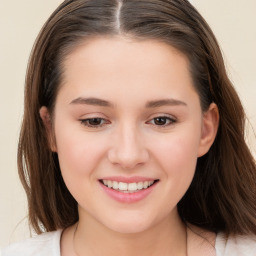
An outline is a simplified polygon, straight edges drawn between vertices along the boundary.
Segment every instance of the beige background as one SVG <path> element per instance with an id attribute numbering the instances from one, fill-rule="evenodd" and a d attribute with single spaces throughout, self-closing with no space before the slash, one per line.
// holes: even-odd
<path id="1" fill-rule="evenodd" d="M 0 0 L 0 93 L 0 165 L 0 248 L 11 242 L 22 239 L 29 236 L 26 217 L 27 212 L 25 196 L 18 179 L 16 163 L 16 153 L 18 136 L 23 108 L 23 89 L 26 66 L 30 51 L 36 36 L 44 22 L 61 1 L 59 0 L 16 0 L 12 1 Z M 256 0 L 193 0 L 192 1 L 211 26 L 217 37 L 223 50 L 229 74 L 236 87 L 243 102 L 250 121 L 256 132 L 256 87 L 255 83 L 256 67 L 256 17 L 255 13 L 256 9 Z M 255 155 L 256 149 L 256 140 L 250 127 L 249 130 L 249 143 Z"/>

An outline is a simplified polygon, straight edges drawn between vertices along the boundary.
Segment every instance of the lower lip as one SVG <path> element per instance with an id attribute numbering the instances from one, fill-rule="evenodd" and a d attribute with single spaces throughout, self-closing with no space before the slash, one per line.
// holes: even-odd
<path id="1" fill-rule="evenodd" d="M 143 199 L 149 195 L 156 186 L 156 184 L 159 182 L 156 182 L 152 185 L 146 189 L 139 190 L 138 192 L 130 193 L 123 193 L 107 187 L 100 182 L 99 182 L 102 188 L 107 195 L 119 202 L 126 203 L 132 203 L 137 202 Z"/>

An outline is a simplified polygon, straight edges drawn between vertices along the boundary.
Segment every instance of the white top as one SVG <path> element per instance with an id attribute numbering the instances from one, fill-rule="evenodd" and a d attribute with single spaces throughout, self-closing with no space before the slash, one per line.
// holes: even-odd
<path id="1" fill-rule="evenodd" d="M 13 244 L 2 250 L 2 254 L 0 253 L 1 256 L 60 256 L 60 241 L 62 230 L 57 231 L 45 233 L 18 243 Z M 256 236 L 231 236 L 227 238 L 222 234 L 218 234 L 216 238 L 215 249 L 216 247 L 216 256 L 256 256 Z"/>
<path id="2" fill-rule="evenodd" d="M 230 236 L 227 238 L 222 234 L 218 234 L 216 238 L 216 242 L 215 246 L 216 250 L 216 255 L 219 256 L 256 256 L 256 236 Z"/>
<path id="3" fill-rule="evenodd" d="M 6 248 L 5 247 L 2 251 L 2 255 L 1 253 L 0 256 L 60 256 L 60 241 L 62 230 L 57 231 L 44 233 L 17 243 L 12 244 Z"/>

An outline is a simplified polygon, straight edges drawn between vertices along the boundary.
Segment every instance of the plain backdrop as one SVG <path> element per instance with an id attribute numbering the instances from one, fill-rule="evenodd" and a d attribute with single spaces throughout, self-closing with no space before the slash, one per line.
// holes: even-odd
<path id="1" fill-rule="evenodd" d="M 23 109 L 23 90 L 26 68 L 31 48 L 38 33 L 43 24 L 53 11 L 62 1 L 58 0 L 18 0 L 8 1 L 0 0 L 0 114 L 0 233 L 0 248 L 10 243 L 30 236 L 27 220 L 26 198 L 18 178 L 16 162 L 16 157 L 17 145 Z M 191 2 L 195 5 L 211 26 L 218 40 L 223 51 L 228 72 L 240 96 L 246 110 L 251 126 L 247 125 L 248 135 L 247 140 L 255 156 L 256 148 L 256 139 L 252 127 L 256 130 L 256 87 L 255 83 L 256 67 L 256 17 L 255 13 L 256 9 L 256 0 L 192 0 Z"/>

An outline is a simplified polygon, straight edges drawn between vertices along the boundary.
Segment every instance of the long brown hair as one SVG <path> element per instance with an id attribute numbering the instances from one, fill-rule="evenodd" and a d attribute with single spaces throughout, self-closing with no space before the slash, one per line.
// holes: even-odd
<path id="1" fill-rule="evenodd" d="M 136 40 L 154 39 L 171 45 L 185 54 L 190 62 L 190 69 L 194 84 L 200 98 L 202 111 L 206 111 L 211 103 L 215 102 L 219 108 L 220 120 L 218 133 L 214 143 L 208 153 L 198 159 L 195 175 L 191 185 L 185 195 L 178 204 L 179 214 L 183 220 L 215 232 L 222 231 L 228 233 L 241 234 L 256 233 L 256 169 L 255 162 L 245 142 L 244 136 L 245 114 L 240 101 L 226 73 L 220 49 L 216 40 L 209 26 L 193 6 L 186 0 L 66 0 L 61 4 L 44 25 L 35 43 L 29 63 L 27 72 L 25 92 L 24 118 L 20 136 L 18 152 L 18 165 L 20 178 L 27 193 L 30 223 L 37 233 L 68 227 L 78 220 L 77 203 L 68 190 L 62 178 L 58 160 L 58 155 L 50 150 L 47 139 L 45 128 L 39 114 L 40 107 L 46 106 L 53 115 L 55 101 L 62 75 L 62 64 L 66 56 L 81 42 L 93 36 L 116 36 L 131 37 Z"/>

